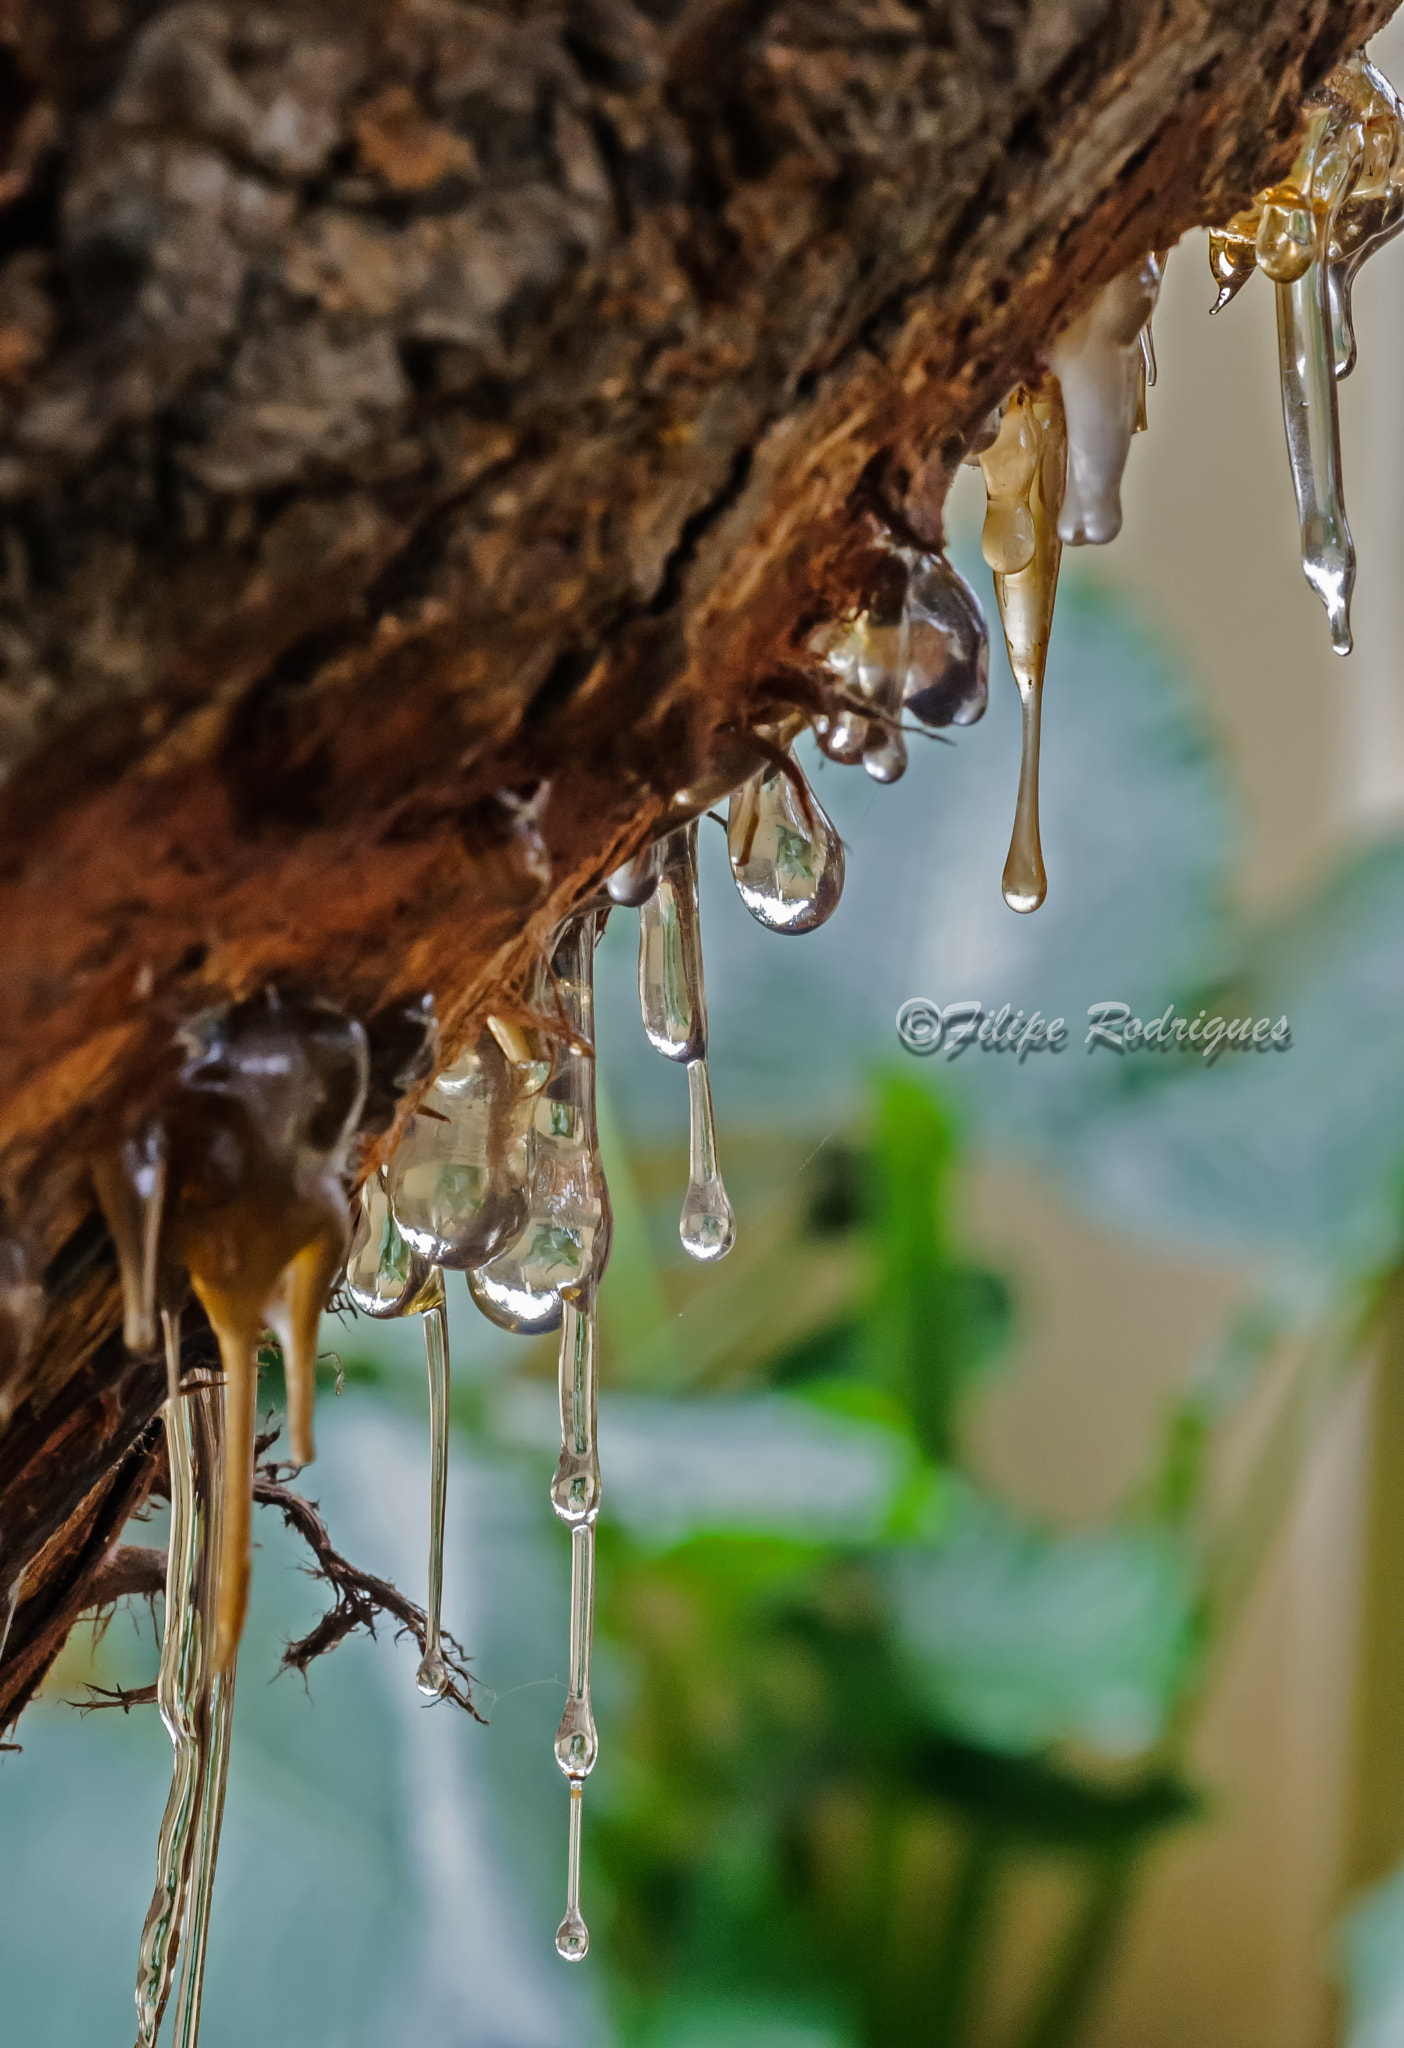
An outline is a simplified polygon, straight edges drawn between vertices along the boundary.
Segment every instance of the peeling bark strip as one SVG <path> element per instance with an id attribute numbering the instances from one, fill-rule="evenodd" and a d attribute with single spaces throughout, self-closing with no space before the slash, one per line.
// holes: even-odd
<path id="1" fill-rule="evenodd" d="M 1099 283 L 1197 223 L 1223 220 L 1288 164 L 1300 94 L 1392 11 L 1382 0 L 605 0 L 281 0 L 277 7 L 232 0 L 5 0 L 0 17 L 0 817 L 0 1198 L 40 1265 L 80 1242 L 90 1201 L 83 1158 L 160 1070 L 175 1019 L 273 980 L 312 989 L 362 1016 L 396 996 L 433 989 L 453 1053 L 470 1014 L 515 977 L 556 916 L 641 839 L 669 791 L 698 777 L 719 730 L 804 692 L 804 643 L 816 618 L 851 592 L 866 506 L 935 538 L 954 445 Z M 96 1269 L 50 1311 L 29 1394 L 0 1435 L 0 1562 L 14 1575 L 77 1509 L 72 1473 L 120 1460 L 160 1402 L 160 1374 L 121 1359 L 110 1275 Z M 536 842 L 509 800 L 549 781 Z"/>

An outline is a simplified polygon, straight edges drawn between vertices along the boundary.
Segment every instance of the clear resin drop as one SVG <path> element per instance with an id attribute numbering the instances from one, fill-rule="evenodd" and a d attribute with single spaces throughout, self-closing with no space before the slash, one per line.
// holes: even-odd
<path id="1" fill-rule="evenodd" d="M 157 1340 L 158 1268 L 167 1168 L 166 1131 L 158 1124 L 150 1125 L 138 1135 L 126 1140 L 116 1151 L 93 1161 L 94 1185 L 117 1252 L 123 1299 L 123 1332 L 126 1349 L 135 1353 L 151 1352 Z"/>
<path id="2" fill-rule="evenodd" d="M 469 1292 L 479 1309 L 502 1328 L 525 1334 L 544 1334 L 560 1325 L 562 1292 L 601 1278 L 608 1258 L 612 1220 L 599 1153 L 595 1110 L 593 982 L 593 952 L 600 920 L 593 909 L 570 921 L 557 941 L 551 964 L 565 1035 L 551 1080 L 532 1101 L 531 1138 L 533 1161 L 526 1221 L 517 1239 L 489 1263 L 468 1273 Z"/>
<path id="3" fill-rule="evenodd" d="M 439 1270 L 410 1247 L 397 1227 L 385 1187 L 383 1171 L 373 1171 L 362 1185 L 346 1271 L 346 1288 L 357 1311 L 375 1319 L 391 1319 L 429 1307 L 425 1292 L 442 1294 L 442 1279 L 434 1279 Z"/>
<path id="4" fill-rule="evenodd" d="M 842 841 L 792 755 L 786 755 L 786 767 L 770 763 L 732 796 L 728 816 L 728 852 L 733 878 L 742 901 L 756 920 L 775 932 L 801 933 L 816 929 L 832 915 L 842 895 L 845 867 Z"/>
<path id="5" fill-rule="evenodd" d="M 665 1058 L 687 1065 L 689 1088 L 689 1181 L 679 1225 L 680 1240 L 690 1256 L 707 1262 L 722 1258 L 731 1248 L 735 1236 L 734 1216 L 718 1169 L 713 1109 L 707 1063 L 707 1023 L 697 867 L 697 824 L 695 820 L 664 840 L 657 888 L 640 910 L 639 990 L 642 1021 L 651 1043 Z"/>
<path id="6" fill-rule="evenodd" d="M 988 698 L 988 630 L 983 611 L 972 589 L 943 555 L 921 555 L 914 558 L 907 591 L 907 664 L 902 708 L 930 729 L 972 725 L 984 715 Z"/>
<path id="7" fill-rule="evenodd" d="M 486 1263 L 517 1236 L 525 1222 L 529 1168 L 528 1115 L 517 1076 L 493 1032 L 485 1027 L 475 1044 L 437 1077 L 412 1119 L 390 1165 L 386 1182 L 396 1225 L 408 1244 L 432 1265 L 464 1271 Z"/>

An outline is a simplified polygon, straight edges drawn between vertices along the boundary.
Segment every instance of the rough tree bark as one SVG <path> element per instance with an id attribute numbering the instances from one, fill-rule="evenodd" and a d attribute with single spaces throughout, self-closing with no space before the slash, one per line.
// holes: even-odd
<path id="1" fill-rule="evenodd" d="M 938 542 L 943 485 L 962 438 L 1097 284 L 1195 224 L 1223 220 L 1288 162 L 1301 93 L 1391 12 L 1392 0 L 304 0 L 10 0 L 0 14 L 0 476 L 0 1201 L 47 1283 L 49 1308 L 28 1391 L 0 1434 L 0 1587 L 19 1599 L 0 1680 L 0 1726 L 33 1692 L 148 1482 L 162 1368 L 121 1353 L 111 1250 L 93 1214 L 85 1158 L 165 1068 L 179 1018 L 270 982 L 312 988 L 362 1015 L 429 988 L 451 1048 L 491 993 L 500 1004 L 556 917 L 645 837 L 672 792 L 697 780 L 734 731 L 812 690 L 803 647 L 815 621 L 849 598 L 874 517 Z"/>

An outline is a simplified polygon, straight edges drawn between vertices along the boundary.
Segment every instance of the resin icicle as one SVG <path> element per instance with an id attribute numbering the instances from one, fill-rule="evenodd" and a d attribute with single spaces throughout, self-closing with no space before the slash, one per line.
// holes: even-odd
<path id="1" fill-rule="evenodd" d="M 640 910 L 639 990 L 642 1019 L 651 1044 L 666 1058 L 687 1065 L 690 1121 L 690 1178 L 679 1225 L 681 1244 L 691 1257 L 710 1263 L 726 1255 L 735 1240 L 734 1218 L 717 1166 L 715 1132 L 707 1062 L 707 1021 L 701 940 L 697 858 L 698 827 L 696 820 L 669 835 L 663 843 L 657 886 Z"/>
<path id="2" fill-rule="evenodd" d="M 179 1321 L 167 1311 L 164 1320 L 169 1393 L 165 1415 L 171 1486 L 171 1520 L 158 1701 L 174 1750 L 172 1782 L 159 1834 L 157 1881 L 143 1931 L 137 1979 L 138 2048 L 151 2048 L 171 1991 L 178 1954 L 181 1966 L 174 2032 L 175 2048 L 194 2048 L 198 2037 L 205 1948 L 228 1765 L 234 1682 L 233 1664 L 221 1674 L 212 1670 L 221 1550 L 223 1411 L 218 1389 L 207 1386 L 180 1394 Z"/>
<path id="3" fill-rule="evenodd" d="M 441 1648 L 441 1608 L 448 1449 L 449 1358 L 447 1314 L 442 1270 L 428 1263 L 405 1243 L 396 1226 L 379 1173 L 372 1173 L 362 1187 L 360 1213 L 347 1266 L 347 1287 L 357 1308 L 378 1320 L 415 1314 L 423 1317 L 429 1390 L 431 1456 L 427 1622 L 425 1650 L 415 1678 L 420 1691 L 430 1698 L 442 1697 L 451 1679 Z"/>
<path id="4" fill-rule="evenodd" d="M 1042 687 L 1061 555 L 1058 518 L 1065 472 L 1066 448 L 1061 401 L 1056 379 L 1048 379 L 1037 393 L 1021 388 L 1008 403 L 998 440 L 980 459 L 990 500 L 982 546 L 992 569 L 1008 655 L 1021 700 L 1022 734 L 1020 775 L 1014 827 L 1003 877 L 1004 900 L 1017 912 L 1036 910 L 1047 894 L 1040 839 L 1038 784 Z"/>
<path id="5" fill-rule="evenodd" d="M 447 1314 L 440 1277 L 439 1299 L 423 1316 L 430 1399 L 431 1472 L 430 1485 L 430 1531 L 425 1651 L 415 1678 L 420 1692 L 431 1699 L 444 1696 L 451 1678 L 441 1650 L 441 1616 L 449 1419 L 449 1359 Z"/>
<path id="6" fill-rule="evenodd" d="M 168 1387 L 164 1421 L 170 1488 L 170 1515 L 162 1639 L 157 1684 L 157 1705 L 173 1747 L 172 1780 L 158 1837 L 157 1881 L 141 1938 L 136 1991 L 139 2048 L 154 2043 L 170 1991 L 184 1912 L 201 1782 L 200 1713 L 209 1646 L 202 1632 L 196 1586 L 201 1540 L 202 1506 L 196 1495 L 191 1407 L 180 1395 L 179 1323 L 168 1311 L 164 1318 Z"/>
<path id="7" fill-rule="evenodd" d="M 825 923 L 840 902 L 846 873 L 842 841 L 792 755 L 786 754 L 787 767 L 770 763 L 732 795 L 729 805 L 727 835 L 729 860 L 737 891 L 751 915 L 770 930 L 788 933 L 806 933 Z"/>
<path id="8" fill-rule="evenodd" d="M 237 1651 L 219 1668 L 217 1631 L 221 1594 L 219 1579 L 225 1553 L 221 1527 L 225 1495 L 222 1466 L 226 1453 L 221 1407 L 214 1391 L 193 1394 L 197 1487 L 208 1504 L 206 1546 L 210 1575 L 201 1584 L 201 1625 L 207 1643 L 214 1637 L 213 1668 L 202 1704 L 201 1730 L 204 1758 L 182 1943 L 182 1970 L 176 2005 L 173 2048 L 197 2048 L 206 1950 L 231 1746 Z"/>
<path id="9" fill-rule="evenodd" d="M 1048 361 L 1060 385 L 1066 428 L 1067 448 L 1065 489 L 1057 523 L 1059 537 L 1065 545 L 1103 544 L 1115 538 L 1122 524 L 1120 485 L 1137 420 L 1138 397 L 1148 364 L 1141 338 L 1156 302 L 1161 276 L 1160 259 L 1152 252 L 1139 267 L 1114 278 L 1048 350 Z"/>
<path id="10" fill-rule="evenodd" d="M 593 952 L 600 920 L 593 908 L 569 921 L 558 936 L 552 963 L 567 1038 L 549 1082 L 534 1099 L 531 1138 L 533 1157 L 527 1219 L 518 1239 L 487 1264 L 468 1272 L 468 1285 L 477 1307 L 502 1328 L 521 1333 L 547 1333 L 561 1323 L 561 1293 L 602 1276 L 609 1254 L 612 1220 L 598 1149 L 593 1044 Z"/>
<path id="11" fill-rule="evenodd" d="M 1351 648 L 1350 605 L 1356 562 L 1343 497 L 1335 382 L 1354 368 L 1356 351 L 1351 304 L 1353 280 L 1365 258 L 1404 226 L 1404 109 L 1390 84 L 1366 58 L 1356 55 L 1335 69 L 1308 102 L 1307 130 L 1289 175 L 1211 236 L 1210 262 L 1219 291 L 1213 311 L 1221 310 L 1259 267 L 1276 286 L 1279 357 L 1284 423 L 1300 526 L 1302 570 L 1327 610 L 1333 648 L 1343 655 Z"/>
<path id="12" fill-rule="evenodd" d="M 1314 260 L 1298 279 L 1277 283 L 1277 319 L 1284 422 L 1300 528 L 1302 570 L 1326 609 L 1333 650 L 1343 656 L 1351 651 L 1350 603 L 1357 563 L 1343 500 L 1335 369 L 1325 266 Z"/>
<path id="13" fill-rule="evenodd" d="M 598 1744 L 590 1697 L 594 1610 L 595 1526 L 602 1494 L 597 1449 L 597 1292 L 594 1280 L 567 1295 L 564 1305 L 558 1371 L 561 1420 L 561 1455 L 551 1489 L 552 1508 L 569 1529 L 572 1543 L 569 1656 L 567 1699 L 554 1743 L 556 1761 L 570 1784 L 567 1909 L 556 1935 L 557 1950 L 566 1960 L 581 1960 L 588 1949 L 588 1932 L 579 1908 L 580 1842 L 584 1780 L 596 1763 Z"/>

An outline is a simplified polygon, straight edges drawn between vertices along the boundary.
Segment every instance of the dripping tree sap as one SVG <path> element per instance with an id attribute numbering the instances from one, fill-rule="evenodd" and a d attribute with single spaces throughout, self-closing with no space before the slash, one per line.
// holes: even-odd
<path id="1" fill-rule="evenodd" d="M 19 18 L 3 174 L 16 255 L 5 271 L 4 909 L 9 968 L 0 1251 L 0 1696 L 13 1719 L 49 1667 L 101 1561 L 102 1543 L 69 1541 L 85 1502 L 121 1521 L 152 1479 L 147 1426 L 162 1405 L 175 1506 L 158 1698 L 172 1741 L 173 1781 L 138 1967 L 139 2026 L 152 2039 L 181 1957 L 176 2034 L 193 2048 L 247 1572 L 258 1348 L 272 1329 L 284 1353 L 293 1460 L 310 1460 L 317 1318 L 339 1276 L 362 1313 L 424 1317 L 432 1423 L 425 1673 L 438 1678 L 448 1367 L 441 1326 L 444 1265 L 505 1328 L 561 1331 L 562 1449 L 572 1553 L 570 1684 L 557 1757 L 571 1787 L 565 1954 L 584 1953 L 579 1876 L 593 1594 L 595 1310 L 611 1229 L 594 1128 L 590 959 L 602 896 L 646 911 L 667 981 L 663 1053 L 687 1068 L 692 1144 L 680 1235 L 697 1256 L 720 1257 L 735 1228 L 716 1165 L 691 820 L 726 800 L 732 874 L 752 916 L 782 933 L 814 929 L 839 903 L 844 852 L 789 752 L 807 722 L 833 758 L 895 781 L 912 728 L 971 726 L 986 703 L 986 636 L 977 601 L 941 552 L 944 477 L 1015 385 L 1066 414 L 1073 501 L 1039 454 L 1023 510 L 1054 572 L 1005 560 L 1004 632 L 1025 649 L 1025 742 L 1010 901 L 1041 899 L 1036 700 L 1056 581 L 1056 546 L 1106 539 L 1149 332 L 1133 333 L 1151 257 L 1196 222 L 1234 220 L 1214 256 L 1225 289 L 1263 266 L 1279 290 L 1285 415 L 1306 565 L 1347 642 L 1351 558 L 1330 407 L 1351 365 L 1350 282 L 1400 220 L 1397 103 L 1363 59 L 1318 82 L 1384 11 L 1348 0 L 1309 23 L 1283 0 L 1250 11 L 1140 5 L 1115 23 L 1014 21 L 999 67 L 842 6 L 799 68 L 781 15 L 529 24 L 488 0 L 479 79 L 493 151 L 446 82 L 450 56 L 416 15 L 367 37 L 359 11 L 313 8 L 319 41 L 271 36 L 250 68 L 220 7 L 123 9 L 69 39 Z M 450 1061 L 403 1067 L 371 1122 L 375 1020 L 431 978 L 453 1028 Z M 119 1355 L 107 1272 L 87 1254 L 73 1169 L 86 1159 L 118 1260 L 130 1364 Z M 176 1323 L 192 1290 L 220 1344 L 220 1382 L 181 1382 Z M 1309 67 L 1308 160 L 1287 164 L 1274 91 Z M 1067 177 L 1007 178 L 1010 137 L 1034 135 Z M 971 120 L 949 139 L 931 111 L 968 102 Z M 881 160 L 892 199 L 874 207 L 864 166 Z M 717 222 L 727 223 L 726 291 L 717 289 Z M 1076 76 L 1075 106 L 1034 82 Z M 951 190 L 983 195 L 947 220 Z M 813 222 L 794 193 L 826 192 Z"/>

